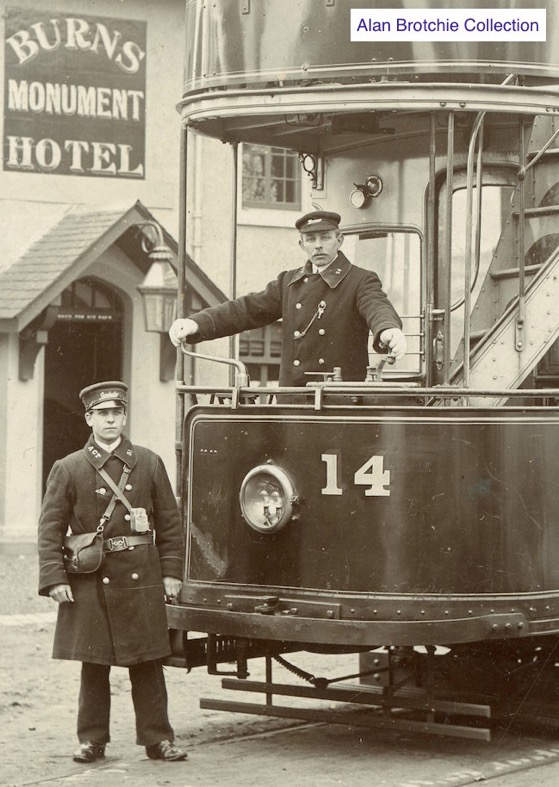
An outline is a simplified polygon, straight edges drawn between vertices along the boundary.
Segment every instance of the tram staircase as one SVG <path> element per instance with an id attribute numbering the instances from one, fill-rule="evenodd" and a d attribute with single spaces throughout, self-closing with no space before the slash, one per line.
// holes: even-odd
<path id="1" fill-rule="evenodd" d="M 524 320 L 522 328 L 518 328 L 519 305 L 518 228 L 518 189 L 511 203 L 510 217 L 506 222 L 484 281 L 471 313 L 469 388 L 487 391 L 500 391 L 520 388 L 559 335 L 559 146 L 548 149 L 529 171 L 526 179 L 525 216 L 525 252 Z M 527 159 L 531 160 L 552 135 L 554 119 L 536 118 L 529 143 Z M 462 343 L 456 354 L 451 373 L 451 383 L 459 387 L 465 386 Z M 468 397 L 471 405 L 499 406 L 505 403 L 509 397 L 498 396 Z"/>

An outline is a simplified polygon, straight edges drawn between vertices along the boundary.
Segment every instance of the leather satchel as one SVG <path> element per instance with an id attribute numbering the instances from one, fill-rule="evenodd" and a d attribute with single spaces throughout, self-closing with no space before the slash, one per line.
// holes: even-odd
<path id="1" fill-rule="evenodd" d="M 63 543 L 64 566 L 67 573 L 92 573 L 98 570 L 101 564 L 103 557 L 103 537 L 102 532 L 96 531 L 75 535 L 70 535 L 65 537 Z"/>
<path id="2" fill-rule="evenodd" d="M 93 573 L 100 568 L 103 558 L 103 533 L 106 522 L 110 519 L 116 504 L 117 496 L 123 497 L 122 492 L 112 481 L 106 472 L 100 468 L 99 472 L 108 483 L 114 491 L 111 499 L 95 532 L 68 535 L 63 538 L 63 550 L 65 571 L 72 574 Z M 126 466 L 119 482 L 119 487 L 125 485 L 127 478 L 132 469 Z"/>

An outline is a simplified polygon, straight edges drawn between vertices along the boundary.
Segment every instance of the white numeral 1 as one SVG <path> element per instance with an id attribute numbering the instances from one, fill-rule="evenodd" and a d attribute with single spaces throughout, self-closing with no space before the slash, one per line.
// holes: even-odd
<path id="1" fill-rule="evenodd" d="M 383 469 L 384 463 L 384 456 L 373 456 L 360 468 L 356 472 L 354 478 L 355 485 L 364 485 L 370 487 L 365 492 L 365 496 L 390 496 L 390 489 L 387 488 L 390 482 L 390 471 Z"/>
<path id="2" fill-rule="evenodd" d="M 324 495 L 342 495 L 343 491 L 338 484 L 338 458 L 337 454 L 330 454 L 326 453 L 321 455 L 321 459 L 326 463 L 326 486 L 320 491 Z"/>

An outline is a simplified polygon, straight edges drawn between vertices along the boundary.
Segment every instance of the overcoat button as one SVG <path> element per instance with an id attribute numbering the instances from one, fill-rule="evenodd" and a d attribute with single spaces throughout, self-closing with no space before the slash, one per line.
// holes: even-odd
<path id="1" fill-rule="evenodd" d="M 293 361 L 293 365 L 297 367 L 299 366 L 301 362 L 299 362 L 301 361 L 296 359 L 296 360 Z"/>
<path id="2" fill-rule="evenodd" d="M 301 309 L 302 308 L 302 304 L 299 302 L 295 304 L 295 308 L 297 309 Z"/>
<path id="3" fill-rule="evenodd" d="M 303 280 L 304 283 L 307 283 L 308 281 L 308 277 L 304 277 Z"/>
<path id="4" fill-rule="evenodd" d="M 132 485 L 130 484 L 126 484 L 125 489 L 125 490 L 129 491 L 132 490 Z"/>
<path id="5" fill-rule="evenodd" d="M 318 332 L 320 336 L 325 335 L 325 329 L 321 328 L 320 328 Z"/>
<path id="6" fill-rule="evenodd" d="M 325 362 L 323 358 L 319 358 L 319 364 L 321 364 L 321 365 L 325 363 Z"/>
<path id="7" fill-rule="evenodd" d="M 296 330 L 295 332 L 294 330 L 294 338 L 298 338 L 300 335 L 300 331 Z"/>
<path id="8" fill-rule="evenodd" d="M 129 514 L 125 514 L 124 517 L 125 520 L 128 521 L 130 520 L 130 516 Z"/>
<path id="9" fill-rule="evenodd" d="M 133 573 L 131 576 L 133 580 L 137 580 L 139 579 L 139 575 L 137 573 Z"/>
<path id="10" fill-rule="evenodd" d="M 102 581 L 104 585 L 105 584 L 109 584 L 110 580 L 108 577 L 104 577 Z"/>

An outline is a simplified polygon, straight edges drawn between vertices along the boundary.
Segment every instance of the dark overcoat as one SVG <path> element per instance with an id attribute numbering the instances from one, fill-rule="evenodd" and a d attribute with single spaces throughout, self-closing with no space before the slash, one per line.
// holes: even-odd
<path id="1" fill-rule="evenodd" d="M 282 353 L 279 383 L 283 385 L 303 386 L 317 377 L 309 376 L 308 372 L 331 372 L 336 367 L 341 367 L 342 379 L 347 380 L 364 380 L 368 363 L 368 339 L 370 330 L 374 338 L 373 346 L 379 352 L 386 351 L 380 346 L 379 334 L 387 328 L 402 328 L 401 320 L 384 292 L 376 273 L 355 266 L 340 252 L 336 260 L 322 272 L 313 274 L 310 261 L 300 268 L 283 272 L 263 290 L 211 307 L 191 316 L 199 327 L 199 331 L 188 339 L 194 343 L 235 334 L 283 319 Z"/>
<path id="2" fill-rule="evenodd" d="M 101 664 L 126 666 L 167 656 L 170 652 L 162 576 L 182 579 L 183 563 L 183 536 L 176 501 L 162 459 L 149 449 L 133 445 L 125 436 L 116 450 L 110 455 L 96 444 L 92 436 L 83 450 L 71 454 L 55 463 L 49 476 L 40 518 L 38 543 L 40 564 L 39 593 L 46 596 L 53 585 L 70 583 L 75 601 L 59 604 L 53 652 L 53 657 Z M 155 531 L 155 545 L 140 545 L 123 551 L 107 553 L 99 570 L 91 574 L 67 574 L 63 565 L 62 542 L 68 528 L 75 534 L 95 531 L 113 494 L 96 469 L 102 466 L 118 484 L 125 463 L 132 469 L 124 493 L 132 507 L 144 507 L 148 513 L 151 529 Z M 131 535 L 128 511 L 119 500 L 105 528 L 104 538 Z"/>

